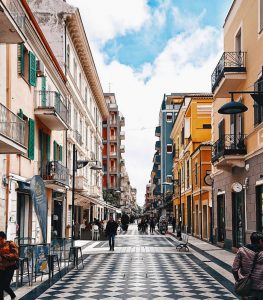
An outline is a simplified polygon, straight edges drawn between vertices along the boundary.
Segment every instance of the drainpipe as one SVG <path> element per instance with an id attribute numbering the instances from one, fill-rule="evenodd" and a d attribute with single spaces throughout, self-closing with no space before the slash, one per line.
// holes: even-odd
<path id="1" fill-rule="evenodd" d="M 11 107 L 11 63 L 10 58 L 11 60 L 10 46 L 8 43 L 6 46 L 6 107 L 10 109 Z M 9 183 L 10 173 L 10 154 L 6 154 L 6 176 L 8 179 L 8 183 L 6 186 L 6 196 L 6 222 L 5 230 L 7 234 L 8 225 L 9 213 L 9 195 L 10 187 Z"/>

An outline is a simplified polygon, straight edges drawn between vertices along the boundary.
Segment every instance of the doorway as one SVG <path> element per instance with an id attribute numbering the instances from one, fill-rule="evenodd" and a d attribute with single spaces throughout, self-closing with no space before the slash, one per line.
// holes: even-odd
<path id="1" fill-rule="evenodd" d="M 256 214 L 257 220 L 256 225 L 257 227 L 257 231 L 262 232 L 263 232 L 263 185 L 256 187 Z"/>
<path id="2" fill-rule="evenodd" d="M 217 198 L 217 222 L 218 234 L 217 238 L 218 242 L 224 242 L 225 240 L 225 195 L 218 195 Z"/>
<path id="3" fill-rule="evenodd" d="M 244 193 L 242 192 L 237 193 L 233 192 L 232 195 L 232 208 L 233 222 L 232 226 L 233 236 L 233 246 L 238 248 L 244 245 L 245 243 L 245 216 L 244 197 Z"/>
<path id="4" fill-rule="evenodd" d="M 192 227 L 191 211 L 191 207 L 192 203 L 191 202 L 191 196 L 187 196 L 187 226 L 188 224 L 187 229 L 187 233 L 191 233 Z"/>

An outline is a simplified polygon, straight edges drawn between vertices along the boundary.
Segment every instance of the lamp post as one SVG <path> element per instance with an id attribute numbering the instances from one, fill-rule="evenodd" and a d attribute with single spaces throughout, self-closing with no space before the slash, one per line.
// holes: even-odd
<path id="1" fill-rule="evenodd" d="M 96 165 L 94 165 L 90 168 L 93 170 L 100 170 L 103 168 L 97 164 L 99 162 L 96 160 L 77 160 L 77 153 L 75 144 L 73 144 L 73 164 L 72 185 L 72 228 L 72 235 L 71 233 L 72 239 L 72 245 L 73 245 L 75 238 L 75 174 L 78 169 L 80 169 L 84 167 L 90 163 L 96 163 Z"/>

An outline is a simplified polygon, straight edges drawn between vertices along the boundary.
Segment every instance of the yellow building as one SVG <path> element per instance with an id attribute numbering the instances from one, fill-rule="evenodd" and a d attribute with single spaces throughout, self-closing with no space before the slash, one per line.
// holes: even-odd
<path id="1" fill-rule="evenodd" d="M 182 230 L 204 239 L 209 239 L 210 235 L 211 205 L 211 188 L 210 183 L 206 179 L 210 176 L 206 176 L 211 172 L 211 124 L 212 94 L 197 94 L 185 94 L 181 107 L 171 133 L 171 137 L 173 141 L 174 153 L 173 173 L 175 188 L 173 203 L 174 214 L 178 225 L 181 220 Z"/>
<path id="2" fill-rule="evenodd" d="M 263 183 L 262 179 L 263 173 L 263 107 L 253 100 L 249 93 L 243 92 L 256 91 L 262 91 L 263 41 L 263 0 L 239 0 L 233 2 L 224 24 L 224 52 L 212 75 L 212 91 L 214 96 L 213 109 L 213 152 L 212 156 L 214 187 L 214 206 L 213 235 L 218 244 L 233 250 L 248 242 L 250 234 L 255 230 L 263 231 Z M 227 115 L 217 113 L 224 103 L 229 103 L 231 98 L 230 91 L 235 92 L 232 100 L 243 103 L 248 109 L 245 113 Z M 263 96 L 255 95 L 258 100 Z"/>

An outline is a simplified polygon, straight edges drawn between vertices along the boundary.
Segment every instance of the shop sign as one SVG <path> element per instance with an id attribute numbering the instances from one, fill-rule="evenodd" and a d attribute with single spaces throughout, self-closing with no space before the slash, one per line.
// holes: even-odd
<path id="1" fill-rule="evenodd" d="M 35 175 L 31 180 L 30 186 L 31 196 L 36 214 L 38 219 L 42 234 L 44 244 L 45 243 L 47 242 L 47 210 L 48 212 L 47 205 L 47 199 L 45 185 L 43 180 L 41 176 Z"/>

